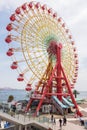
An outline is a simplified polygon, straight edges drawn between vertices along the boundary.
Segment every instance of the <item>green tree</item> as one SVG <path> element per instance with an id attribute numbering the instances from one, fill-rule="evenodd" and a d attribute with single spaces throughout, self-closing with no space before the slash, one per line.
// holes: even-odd
<path id="1" fill-rule="evenodd" d="M 73 90 L 73 95 L 74 93 L 75 98 L 77 98 L 77 95 L 80 94 L 77 90 Z"/>
<path id="2" fill-rule="evenodd" d="M 7 102 L 12 102 L 14 100 L 14 96 L 13 95 L 9 95 Z"/>

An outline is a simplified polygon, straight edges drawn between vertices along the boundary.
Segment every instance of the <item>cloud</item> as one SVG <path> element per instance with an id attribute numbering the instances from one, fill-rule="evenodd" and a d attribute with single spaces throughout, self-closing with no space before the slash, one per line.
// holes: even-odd
<path id="1" fill-rule="evenodd" d="M 86 68 L 84 69 L 80 69 L 79 72 L 78 79 L 76 85 L 75 84 L 76 89 L 80 90 L 81 91 L 85 91 L 86 90 L 87 92 L 87 81 L 86 76 L 87 78 L 87 72 L 86 74 L 87 70 Z"/>
<path id="2" fill-rule="evenodd" d="M 74 5 L 78 4 L 79 0 L 72 0 L 74 1 L 66 0 L 67 1 L 63 0 L 59 1 L 55 0 L 52 1 L 48 0 L 36 0 L 38 3 L 38 1 L 44 4 L 48 4 L 47 3 L 49 4 L 47 5 L 54 6 L 55 10 L 56 9 L 60 8 L 61 5 L 61 9 L 63 7 L 68 7 L 69 9 L 70 5 Z M 18 0 L 20 1 L 16 0 L 15 1 L 13 0 L 0 0 L 0 10 L 8 9 L 13 8 L 17 8 L 17 6 L 21 6 L 23 3 L 31 1 L 32 0 Z M 84 0 L 82 0 L 82 1 L 83 1 Z"/>
<path id="3" fill-rule="evenodd" d="M 6 9 L 6 10 L 15 9 L 19 6 L 20 6 L 27 1 L 30 1 L 28 0 L 14 0 L 16 1 L 12 0 L 0 0 L 0 11 L 2 11 Z"/>
<path id="4" fill-rule="evenodd" d="M 79 12 L 77 12 L 79 13 L 71 17 L 68 23 L 72 26 L 74 23 L 74 25 L 78 23 L 84 19 L 87 18 L 87 8 L 84 9 Z"/>
<path id="5" fill-rule="evenodd" d="M 83 58 L 81 62 L 81 64 L 83 67 L 83 68 L 87 70 L 87 54 L 86 57 Z"/>

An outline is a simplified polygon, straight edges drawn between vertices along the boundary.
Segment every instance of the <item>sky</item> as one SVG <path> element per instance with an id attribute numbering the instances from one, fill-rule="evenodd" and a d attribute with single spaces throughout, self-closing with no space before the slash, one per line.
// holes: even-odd
<path id="1" fill-rule="evenodd" d="M 82 91 L 87 91 L 87 0 L 35 0 L 41 2 L 42 4 L 46 4 L 50 7 L 54 9 L 63 19 L 67 25 L 70 30 L 75 41 L 78 52 L 79 62 L 79 73 L 77 82 L 75 86 L 75 89 Z M 25 88 L 25 83 L 20 83 L 17 81 L 17 77 L 18 75 L 17 71 L 12 71 L 12 69 L 10 69 L 10 66 L 12 62 L 10 58 L 8 57 L 7 57 L 6 53 L 8 49 L 8 45 L 4 42 L 4 40 L 7 35 L 6 26 L 9 22 L 9 18 L 12 13 L 14 13 L 15 9 L 19 6 L 26 2 L 28 2 L 31 0 L 0 0 L 0 88 L 4 87 L 6 88 L 10 87 L 11 88 L 16 88 L 21 89 Z"/>

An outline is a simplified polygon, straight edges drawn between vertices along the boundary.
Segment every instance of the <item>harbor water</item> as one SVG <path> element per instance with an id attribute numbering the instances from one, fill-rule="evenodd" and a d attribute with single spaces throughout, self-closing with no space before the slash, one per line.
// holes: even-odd
<path id="1" fill-rule="evenodd" d="M 9 89 L 1 89 L 0 92 L 0 102 L 7 101 L 9 96 L 9 95 L 13 95 L 14 97 L 15 102 L 16 101 L 20 100 L 24 100 L 24 99 L 28 100 L 27 93 L 25 90 Z M 83 99 L 87 99 L 87 91 L 82 91 L 78 92 L 81 93 L 77 95 L 78 98 Z"/>

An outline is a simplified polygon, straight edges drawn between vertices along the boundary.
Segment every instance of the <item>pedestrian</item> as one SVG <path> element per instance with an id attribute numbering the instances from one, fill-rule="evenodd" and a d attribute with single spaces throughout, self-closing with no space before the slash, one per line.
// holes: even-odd
<path id="1" fill-rule="evenodd" d="M 53 120 L 54 118 L 52 113 L 51 117 L 51 121 L 53 124 Z"/>
<path id="2" fill-rule="evenodd" d="M 84 119 L 83 121 L 81 117 L 79 117 L 80 123 L 83 127 L 84 125 Z"/>
<path id="3" fill-rule="evenodd" d="M 56 121 L 54 117 L 53 122 L 55 125 L 56 123 Z"/>
<path id="4" fill-rule="evenodd" d="M 50 114 L 52 114 L 52 108 L 50 111 Z"/>
<path id="5" fill-rule="evenodd" d="M 62 119 L 60 117 L 59 121 L 60 129 L 62 128 Z"/>
<path id="6" fill-rule="evenodd" d="M 63 120 L 63 125 L 66 125 L 67 121 L 66 117 L 64 115 Z"/>

